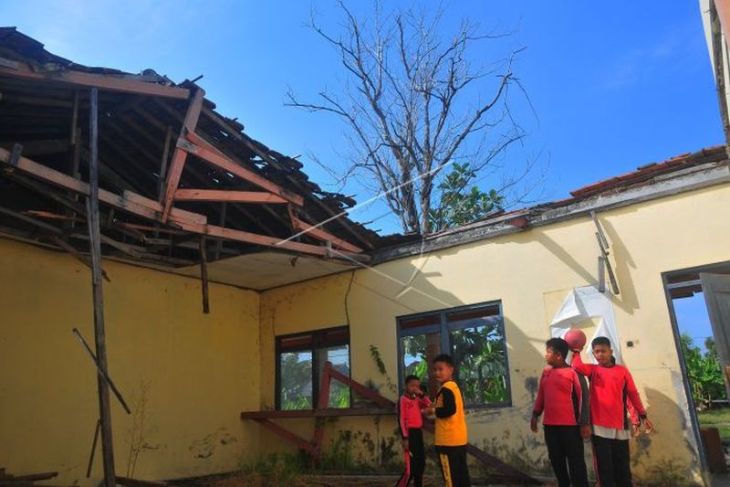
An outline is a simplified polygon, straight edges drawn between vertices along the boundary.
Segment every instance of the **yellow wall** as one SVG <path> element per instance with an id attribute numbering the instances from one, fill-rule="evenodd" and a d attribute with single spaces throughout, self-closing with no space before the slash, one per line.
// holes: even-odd
<path id="1" fill-rule="evenodd" d="M 138 457 L 134 476 L 143 479 L 173 478 L 234 470 L 258 443 L 258 429 L 239 420 L 240 411 L 259 407 L 258 294 L 232 287 L 210 284 L 211 314 L 202 314 L 199 282 L 192 279 L 107 261 L 103 264 L 112 281 L 104 284 L 109 369 L 111 376 L 136 413 L 134 421 L 112 397 L 117 473 L 126 476 L 132 438 L 141 438 L 144 447 Z M 70 331 L 76 326 L 93 345 L 90 272 L 70 256 L 0 239 L 0 465 L 12 474 L 59 470 L 60 476 L 53 484 L 86 483 L 85 472 L 98 411 L 94 365 Z M 93 475 L 97 482 L 102 472 L 99 452 Z"/>
<path id="2" fill-rule="evenodd" d="M 239 419 L 239 411 L 274 407 L 275 335 L 343 325 L 350 321 L 352 377 L 361 382 L 373 381 L 390 398 L 396 395 L 388 380 L 396 381 L 396 316 L 494 300 L 502 301 L 508 342 L 513 408 L 472 411 L 468 417 L 471 441 L 511 462 L 538 470 L 548 467 L 541 437 L 529 433 L 528 422 L 533 399 L 531 387 L 543 366 L 543 343 L 549 333 L 548 321 L 567 289 L 595 283 L 597 251 L 593 223 L 586 217 L 377 266 L 259 293 L 211 284 L 211 315 L 201 314 L 199 281 L 112 262 L 103 263 L 113 282 L 104 284 L 110 373 L 144 423 L 141 428 L 112 400 L 117 470 L 126 475 L 131 439 L 141 431 L 145 447 L 138 458 L 134 477 L 149 479 L 175 478 L 231 470 L 270 451 L 292 449 L 275 436 Z M 87 483 L 83 478 L 97 413 L 95 372 L 90 361 L 70 330 L 76 325 L 90 341 L 93 336 L 88 270 L 68 255 L 0 239 L 0 462 L 12 474 L 57 470 L 62 473 L 56 484 Z M 685 417 L 686 403 L 660 273 L 730 259 L 730 223 L 723 216 L 730 205 L 730 185 L 701 190 L 600 214 L 610 241 L 621 294 L 613 300 L 622 342 L 632 340 L 637 346 L 622 349 L 658 428 L 656 434 L 633 446 L 638 474 L 646 475 L 656 468 L 697 478 L 697 466 Z M 377 463 L 394 444 L 394 419 L 354 418 L 330 422 L 326 437 L 329 445 L 342 432 L 353 433 L 357 459 Z M 380 374 L 371 355 L 371 345 L 379 350 L 389 377 Z M 312 421 L 287 422 L 305 436 L 312 434 Z M 93 479 L 98 480 L 101 472 L 98 456 Z M 393 280 L 410 283 L 406 288 Z"/>
<path id="3" fill-rule="evenodd" d="M 534 396 L 528 382 L 537 378 L 543 367 L 543 344 L 549 334 L 548 319 L 560 303 L 554 297 L 574 287 L 595 284 L 598 252 L 592 220 L 587 217 L 439 251 L 423 257 L 406 258 L 356 272 L 347 301 L 350 319 L 352 377 L 359 381 L 374 380 L 387 395 L 394 398 L 370 355 L 371 344 L 380 350 L 391 379 L 397 380 L 396 316 L 501 299 L 504 312 L 511 376 L 513 408 L 473 411 L 468 417 L 471 441 L 511 461 L 548 468 L 541 437 L 529 432 L 528 422 Z M 686 418 L 686 401 L 661 276 L 662 272 L 730 260 L 730 221 L 726 216 L 730 203 L 730 186 L 724 185 L 607 212 L 598 215 L 612 245 L 614 267 L 622 292 L 613 301 L 626 364 L 630 367 L 657 427 L 656 434 L 632 444 L 638 474 L 649 475 L 657 468 L 698 478 L 698 467 Z M 346 324 L 345 296 L 351 274 L 343 274 L 264 292 L 261 297 L 262 385 L 262 407 L 273 405 L 274 335 Z M 343 419 L 332 429 L 353 430 L 367 427 L 366 421 Z M 410 283 L 412 290 L 405 289 L 390 278 Z M 624 345 L 629 339 L 636 344 L 632 349 Z"/>

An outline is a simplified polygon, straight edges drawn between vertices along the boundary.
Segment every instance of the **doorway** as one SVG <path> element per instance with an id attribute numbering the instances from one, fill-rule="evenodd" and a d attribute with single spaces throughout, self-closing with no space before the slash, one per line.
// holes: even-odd
<path id="1" fill-rule="evenodd" d="M 690 409 L 690 416 L 704 471 L 712 474 L 714 485 L 719 477 L 726 478 L 730 461 L 730 359 L 730 263 L 727 263 L 668 273 L 663 276 L 668 301 Z"/>

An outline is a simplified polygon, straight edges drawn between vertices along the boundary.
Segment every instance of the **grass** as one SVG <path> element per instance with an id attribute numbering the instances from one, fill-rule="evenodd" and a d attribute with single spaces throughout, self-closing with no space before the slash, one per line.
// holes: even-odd
<path id="1" fill-rule="evenodd" d="M 698 413 L 698 419 L 701 427 L 714 427 L 718 428 L 721 439 L 730 441 L 730 408 L 723 408 L 719 409 L 707 410 Z"/>

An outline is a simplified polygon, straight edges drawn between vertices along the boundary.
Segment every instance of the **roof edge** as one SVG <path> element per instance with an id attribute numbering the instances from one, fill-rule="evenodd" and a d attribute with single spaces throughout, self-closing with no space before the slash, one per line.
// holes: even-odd
<path id="1" fill-rule="evenodd" d="M 418 242 L 384 248 L 373 252 L 372 265 L 458 246 L 520 232 L 541 226 L 545 226 L 583 217 L 589 217 L 591 212 L 600 212 L 629 206 L 646 201 L 655 200 L 717 185 L 730 183 L 730 161 L 726 159 L 693 166 L 659 175 L 655 178 L 642 184 L 608 193 L 600 193 L 572 203 L 556 207 L 527 209 L 504 215 L 494 220 L 483 221 L 436 235 L 428 236 Z M 511 221 L 516 218 L 525 219 L 518 225 Z"/>

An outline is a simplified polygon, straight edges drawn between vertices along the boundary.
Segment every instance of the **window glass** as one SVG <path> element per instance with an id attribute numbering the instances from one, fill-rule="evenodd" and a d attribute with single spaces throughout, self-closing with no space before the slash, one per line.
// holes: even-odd
<path id="1" fill-rule="evenodd" d="M 312 387 L 312 353 L 308 351 L 301 352 L 284 352 L 279 355 L 280 385 L 279 398 L 280 404 L 280 409 L 285 410 L 311 409 L 313 404 Z"/>
<path id="2" fill-rule="evenodd" d="M 326 363 L 331 361 L 333 369 L 348 377 L 350 376 L 349 331 L 348 327 L 340 327 L 303 334 L 277 337 L 278 356 L 277 361 L 277 407 L 282 410 L 313 409 L 319 402 L 319 393 L 322 382 L 322 374 Z M 327 403 L 331 408 L 348 408 L 351 404 L 350 390 L 347 385 L 333 378 L 330 382 L 330 391 Z"/>
<path id="3" fill-rule="evenodd" d="M 446 310 L 399 319 L 398 323 L 401 385 L 406 375 L 417 375 L 424 383 L 428 383 L 429 392 L 433 397 L 439 385 L 429 379 L 430 366 L 435 356 L 442 352 L 442 347 L 451 354 L 456 366 L 456 379 L 459 383 L 466 406 L 503 406 L 511 403 L 507 350 L 501 308 L 497 303 L 488 305 Z"/>

